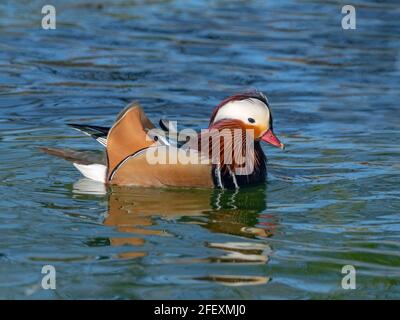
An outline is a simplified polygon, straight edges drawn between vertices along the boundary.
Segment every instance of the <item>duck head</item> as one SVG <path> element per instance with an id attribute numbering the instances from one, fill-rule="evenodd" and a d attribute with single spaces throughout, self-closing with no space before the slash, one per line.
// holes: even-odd
<path id="1" fill-rule="evenodd" d="M 284 146 L 273 132 L 273 121 L 270 107 L 266 96 L 260 92 L 256 91 L 252 91 L 231 96 L 221 102 L 213 111 L 210 122 L 209 127 L 218 127 L 219 123 L 232 121 L 230 122 L 240 123 L 241 128 L 253 130 L 255 140 L 258 141 L 262 140 L 276 147 L 284 149 Z"/>

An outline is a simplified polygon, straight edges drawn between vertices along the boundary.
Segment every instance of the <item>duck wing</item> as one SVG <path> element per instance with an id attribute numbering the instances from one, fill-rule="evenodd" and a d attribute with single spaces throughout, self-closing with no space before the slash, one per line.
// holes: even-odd
<path id="1" fill-rule="evenodd" d="M 106 148 L 107 156 L 107 181 L 109 181 L 110 177 L 113 172 L 122 162 L 136 153 L 152 145 L 157 144 L 157 139 L 147 134 L 152 130 L 156 128 L 154 126 L 145 114 L 142 108 L 136 103 L 132 103 L 122 111 L 109 131 L 107 137 L 107 144 Z"/>
<path id="2" fill-rule="evenodd" d="M 200 161 L 202 157 L 196 149 L 189 153 L 189 158 L 185 157 L 188 150 L 171 145 L 164 145 L 150 133 L 154 133 L 154 126 L 146 116 L 142 108 L 138 104 L 133 104 L 129 108 L 125 109 L 125 113 L 118 117 L 116 122 L 110 130 L 107 139 L 107 156 L 108 160 L 107 183 L 118 185 L 131 185 L 153 187 L 171 187 L 175 186 L 188 187 L 212 187 L 213 183 L 211 175 L 211 167 L 209 163 Z M 187 159 L 186 164 L 179 161 L 171 161 L 170 156 L 176 155 L 178 159 Z M 157 159 L 161 160 L 159 163 Z"/>
<path id="3" fill-rule="evenodd" d="M 92 125 L 80 124 L 68 123 L 67 125 L 72 127 L 77 130 L 93 138 L 105 147 L 106 147 L 107 143 L 107 136 L 110 129 L 109 127 L 96 126 Z"/>
<path id="4" fill-rule="evenodd" d="M 106 148 L 107 144 L 107 135 L 111 128 L 109 127 L 100 126 L 84 124 L 67 123 L 67 125 L 93 138 Z M 177 141 L 170 139 L 166 134 L 174 135 L 178 132 L 176 127 L 172 121 L 161 119 L 159 122 L 161 128 L 163 132 L 160 132 L 158 137 L 161 143 L 165 145 L 169 145 L 171 144 L 178 145 Z M 127 110 L 126 108 L 117 116 L 117 122 Z"/>

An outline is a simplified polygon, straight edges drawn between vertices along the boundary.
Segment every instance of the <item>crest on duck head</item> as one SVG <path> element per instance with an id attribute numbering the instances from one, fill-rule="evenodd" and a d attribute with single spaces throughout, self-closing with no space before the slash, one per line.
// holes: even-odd
<path id="1" fill-rule="evenodd" d="M 252 91 L 247 91 L 233 95 L 225 99 L 216 106 L 213 111 L 210 120 L 210 124 L 213 123 L 216 116 L 221 107 L 225 105 L 230 102 L 236 101 L 240 101 L 250 99 L 255 99 L 259 100 L 265 104 L 268 109 L 269 109 L 269 102 L 267 98 L 261 91 L 255 90 L 250 90 Z"/>
<path id="2" fill-rule="evenodd" d="M 269 128 L 273 129 L 272 128 L 272 116 L 268 100 L 266 96 L 261 92 L 256 90 L 252 90 L 233 95 L 225 99 L 216 106 L 212 113 L 209 124 L 211 126 L 218 118 L 217 116 L 222 107 L 223 107 L 230 103 L 238 101 L 243 101 L 247 100 L 252 103 L 256 103 L 261 105 L 265 108 L 268 113 L 269 121 Z"/>

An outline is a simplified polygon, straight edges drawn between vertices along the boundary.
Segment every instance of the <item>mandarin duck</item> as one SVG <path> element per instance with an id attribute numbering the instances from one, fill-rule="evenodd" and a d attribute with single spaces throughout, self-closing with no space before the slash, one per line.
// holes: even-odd
<path id="1" fill-rule="evenodd" d="M 264 182 L 266 177 L 266 157 L 260 145 L 261 140 L 282 149 L 283 145 L 273 132 L 273 121 L 269 103 L 265 95 L 257 91 L 253 91 L 233 95 L 222 101 L 212 112 L 208 128 L 200 133 L 186 131 L 182 134 L 177 131 L 177 127 L 171 122 L 163 120 L 159 122 L 161 129 L 156 129 L 143 110 L 137 103 L 130 104 L 120 113 L 111 128 L 91 125 L 68 124 L 72 127 L 94 138 L 105 147 L 106 160 L 102 162 L 97 161 L 87 152 L 49 148 L 40 148 L 47 153 L 68 160 L 87 178 L 110 185 L 153 187 L 178 187 L 236 189 L 248 185 Z"/>

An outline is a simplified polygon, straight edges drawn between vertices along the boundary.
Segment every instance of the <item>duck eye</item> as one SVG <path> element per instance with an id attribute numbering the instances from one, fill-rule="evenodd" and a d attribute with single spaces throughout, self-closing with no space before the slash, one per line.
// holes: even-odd
<path id="1" fill-rule="evenodd" d="M 255 120 L 252 118 L 248 118 L 248 121 L 251 123 L 255 123 Z"/>

